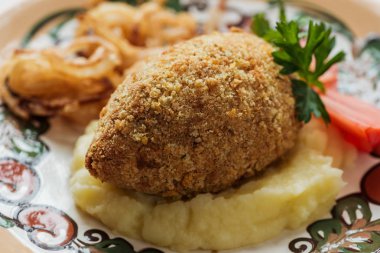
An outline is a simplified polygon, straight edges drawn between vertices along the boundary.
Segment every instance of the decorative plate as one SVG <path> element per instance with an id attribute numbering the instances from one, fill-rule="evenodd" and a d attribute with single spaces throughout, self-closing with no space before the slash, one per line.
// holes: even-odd
<path id="1" fill-rule="evenodd" d="M 0 215 L 1 237 L 5 238 L 5 228 L 26 247 L 13 252 L 125 252 L 171 252 L 165 249 L 127 238 L 114 233 L 77 209 L 72 199 L 68 184 L 70 173 L 70 162 L 75 141 L 84 129 L 62 123 L 59 119 L 23 121 L 14 116 L 2 103 L 0 109 Z M 361 154 L 354 166 L 344 171 L 344 178 L 347 183 L 330 215 L 298 231 L 290 231 L 256 247 L 237 250 L 233 252 L 343 252 L 380 252 L 380 161 L 374 156 Z M 330 23 L 336 34 L 339 46 L 349 53 L 349 61 L 340 66 L 338 86 L 341 92 L 358 96 L 380 107 L 380 36 L 363 37 L 370 32 L 380 32 L 380 14 L 375 12 L 380 9 L 380 1 L 325 1 L 289 1 L 290 10 L 300 23 L 307 21 L 310 17 L 324 20 Z M 9 10 L 1 15 L 0 26 L 0 47 L 5 52 L 26 43 L 35 32 L 47 24 L 53 24 L 46 36 L 33 42 L 31 46 L 35 47 L 58 41 L 66 30 L 70 30 L 70 23 L 54 25 L 55 17 L 69 16 L 84 6 L 85 0 L 40 0 L 28 1 L 24 0 L 17 3 Z M 263 10 L 272 15 L 276 11 L 272 5 L 260 1 L 246 0 L 227 1 L 226 10 L 219 22 L 220 31 L 232 26 L 246 26 L 253 14 Z M 182 0 L 182 8 L 190 12 L 201 22 L 206 19 L 210 9 L 217 4 L 217 1 L 198 0 Z M 375 95 L 369 96 L 362 87 L 374 90 Z M 2 253 L 12 248 L 0 246 Z M 8 244 L 0 238 L 1 244 Z M 355 65 L 355 72 L 350 68 Z M 355 16 L 350 15 L 355 10 Z"/>

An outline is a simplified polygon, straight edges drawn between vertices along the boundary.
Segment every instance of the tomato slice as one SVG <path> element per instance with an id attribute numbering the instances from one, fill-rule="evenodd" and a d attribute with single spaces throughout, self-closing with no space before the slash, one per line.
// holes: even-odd
<path id="1" fill-rule="evenodd" d="M 338 92 L 330 88 L 325 94 L 321 95 L 321 97 L 331 118 L 333 124 L 340 129 L 348 141 L 354 144 L 360 151 L 368 152 L 379 151 L 380 147 L 380 110 L 371 105 L 356 98 L 338 93 Z"/>

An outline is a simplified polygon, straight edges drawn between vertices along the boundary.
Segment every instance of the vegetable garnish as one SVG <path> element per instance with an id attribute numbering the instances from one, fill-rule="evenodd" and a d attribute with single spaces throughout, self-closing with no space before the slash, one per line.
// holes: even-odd
<path id="1" fill-rule="evenodd" d="M 380 149 L 380 110 L 354 97 L 347 96 L 339 93 L 330 88 L 321 98 L 326 105 L 333 122 L 343 133 L 346 139 L 353 144 L 360 150 L 368 153 L 373 152 L 379 153 Z"/>
<path id="2" fill-rule="evenodd" d="M 71 9 L 67 9 L 60 11 L 54 13 L 43 18 L 33 25 L 31 29 L 22 39 L 20 47 L 22 48 L 26 48 L 35 35 L 43 29 L 47 25 L 51 23 L 49 22 L 55 21 L 60 18 L 63 19 L 55 26 L 52 29 L 49 33 L 49 35 L 53 40 L 55 44 L 59 43 L 60 39 L 58 35 L 60 31 L 66 23 L 67 23 L 71 20 L 78 14 L 85 12 L 87 10 L 84 8 L 73 8 Z M 172 9 L 177 12 L 179 12 L 183 10 L 179 0 L 165 0 L 165 7 Z M 123 2 L 132 6 L 136 6 L 150 0 L 106 0 L 112 2 Z"/>
<path id="3" fill-rule="evenodd" d="M 299 26 L 295 21 L 287 21 L 282 1 L 278 1 L 280 8 L 280 21 L 277 22 L 276 29 L 272 29 L 269 22 L 264 13 L 259 13 L 254 16 L 251 28 L 254 33 L 276 46 L 277 50 L 272 54 L 275 62 L 283 67 L 280 73 L 284 75 L 290 75 L 292 83 L 292 87 L 296 102 L 297 117 L 299 121 L 307 123 L 311 120 L 312 116 L 321 117 L 326 123 L 330 123 L 330 117 L 318 93 L 318 92 L 325 93 L 325 88 L 320 78 L 330 67 L 344 59 L 345 53 L 341 51 L 330 58 L 329 57 L 335 45 L 335 38 L 331 35 L 332 29 L 327 27 L 324 23 L 317 23 L 310 21 L 306 36 L 301 33 Z"/>

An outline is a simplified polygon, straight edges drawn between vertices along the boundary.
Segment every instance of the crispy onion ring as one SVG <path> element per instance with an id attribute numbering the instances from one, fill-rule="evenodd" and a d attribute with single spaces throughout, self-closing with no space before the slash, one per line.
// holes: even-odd
<path id="1" fill-rule="evenodd" d="M 50 116 L 63 115 L 74 119 L 76 114 L 81 119 L 88 115 L 95 118 L 100 110 L 116 87 L 122 80 L 130 67 L 137 62 L 157 54 L 164 46 L 193 37 L 196 33 L 196 21 L 187 14 L 178 14 L 163 7 L 164 0 L 153 0 L 153 2 L 145 3 L 138 7 L 134 7 L 123 3 L 101 3 L 78 17 L 79 24 L 76 31 L 76 38 L 64 47 L 55 47 L 43 50 L 17 50 L 3 65 L 0 70 L 0 94 L 2 98 L 17 115 L 26 118 L 33 116 Z"/>
<path id="2" fill-rule="evenodd" d="M 7 69 L 1 90 L 5 102 L 13 106 L 17 105 L 16 113 L 24 117 L 32 115 L 41 116 L 51 116 L 62 110 L 75 104 L 85 103 L 106 98 L 110 95 L 121 79 L 116 77 L 113 70 L 119 65 L 121 61 L 116 49 L 109 43 L 101 38 L 93 37 L 77 38 L 64 48 L 49 49 L 40 51 L 24 50 L 17 50 L 4 69 Z"/>
<path id="3" fill-rule="evenodd" d="M 117 48 L 107 41 L 92 35 L 91 37 L 81 37 L 76 39 L 63 50 L 47 50 L 42 52 L 42 56 L 46 57 L 54 69 L 64 74 L 80 78 L 90 78 L 94 79 L 101 78 L 113 71 L 116 66 L 120 65 L 121 61 L 117 51 Z"/>
<path id="4" fill-rule="evenodd" d="M 124 69 L 129 67 L 139 60 L 138 56 L 140 51 L 144 50 L 133 46 L 126 40 L 120 37 L 115 35 L 112 31 L 108 29 L 101 23 L 97 21 L 90 15 L 86 16 L 81 16 L 81 24 L 86 26 L 91 32 L 93 34 L 102 38 L 115 46 L 118 50 L 123 62 L 122 67 Z"/>
<path id="5" fill-rule="evenodd" d="M 149 2 L 141 6 L 141 7 L 135 16 L 133 25 L 134 33 L 138 34 L 137 39 L 137 43 L 141 44 L 148 47 L 162 46 L 176 43 L 176 42 L 188 39 L 195 36 L 197 27 L 192 17 L 186 13 L 181 13 L 177 14 L 171 11 L 164 9 L 161 4 L 154 2 Z"/>
<path id="6" fill-rule="evenodd" d="M 152 1 L 142 4 L 140 7 L 136 8 L 120 3 L 102 3 L 97 6 L 82 16 L 82 19 L 91 18 L 93 23 L 82 22 L 78 29 L 78 34 L 86 34 L 86 32 L 91 31 L 95 28 L 94 23 L 102 25 L 103 29 L 109 30 L 113 35 L 131 43 L 133 46 L 144 47 L 160 47 L 164 46 L 188 39 L 196 35 L 197 26 L 195 21 L 188 13 L 176 13 L 163 7 L 164 1 Z"/>

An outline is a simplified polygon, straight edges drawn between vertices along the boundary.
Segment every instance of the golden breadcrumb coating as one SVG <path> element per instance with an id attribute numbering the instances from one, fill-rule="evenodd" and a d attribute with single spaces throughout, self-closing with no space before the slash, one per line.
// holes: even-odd
<path id="1" fill-rule="evenodd" d="M 273 61 L 271 54 L 273 48 L 266 42 L 251 34 L 240 32 L 232 32 L 223 34 L 218 33 L 202 36 L 170 47 L 159 56 L 140 66 L 133 72 L 129 74 L 123 84 L 119 86 L 102 112 L 98 129 L 86 157 L 86 166 L 93 176 L 123 188 L 130 189 L 145 193 L 169 197 L 193 196 L 198 193 L 211 192 L 218 192 L 227 188 L 243 178 L 253 176 L 294 146 L 298 131 L 300 126 L 295 117 L 295 104 L 289 79 L 279 74 L 279 67 Z"/>

